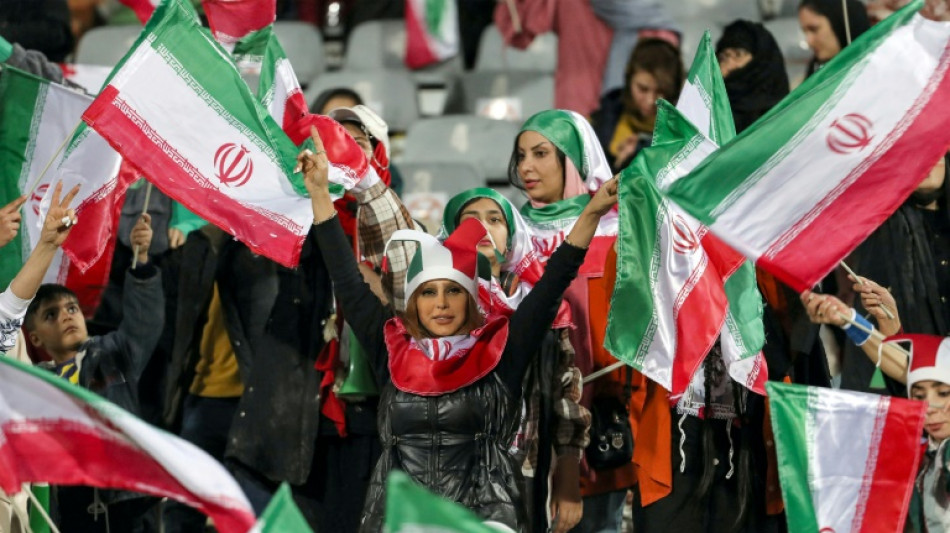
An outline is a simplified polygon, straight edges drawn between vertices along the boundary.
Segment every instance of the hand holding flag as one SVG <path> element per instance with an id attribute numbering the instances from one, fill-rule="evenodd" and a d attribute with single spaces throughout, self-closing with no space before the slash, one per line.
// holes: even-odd
<path id="1" fill-rule="evenodd" d="M 15 238 L 19 230 L 21 219 L 20 208 L 26 200 L 26 196 L 20 196 L 9 203 L 0 209 L 0 247 L 3 247 Z"/>

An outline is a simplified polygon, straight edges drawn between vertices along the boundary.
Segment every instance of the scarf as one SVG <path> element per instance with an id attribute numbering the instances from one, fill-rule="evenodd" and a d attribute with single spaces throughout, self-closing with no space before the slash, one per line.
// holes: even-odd
<path id="1" fill-rule="evenodd" d="M 434 338 L 416 339 L 409 335 L 400 318 L 391 318 L 384 326 L 385 341 L 389 354 L 389 368 L 393 384 L 398 389 L 406 393 L 424 396 L 438 396 L 454 392 L 478 381 L 495 369 L 503 353 L 508 339 L 509 325 L 506 316 L 487 316 L 484 325 L 467 334 Z"/>

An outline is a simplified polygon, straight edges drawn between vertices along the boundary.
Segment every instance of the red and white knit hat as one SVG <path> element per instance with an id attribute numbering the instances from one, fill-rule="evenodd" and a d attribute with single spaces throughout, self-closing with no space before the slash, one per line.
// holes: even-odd
<path id="1" fill-rule="evenodd" d="M 477 299 L 478 295 L 478 286 L 477 279 L 479 256 L 477 249 L 478 243 L 489 234 L 481 222 L 475 219 L 468 219 L 459 225 L 453 233 L 443 242 L 424 232 L 412 230 L 399 230 L 393 234 L 387 246 L 396 241 L 414 241 L 419 245 L 407 269 L 405 295 L 407 302 L 417 288 L 426 282 L 439 279 L 446 279 L 456 282 Z"/>
<path id="2" fill-rule="evenodd" d="M 945 337 L 933 335 L 913 334 L 909 335 L 897 335 L 886 338 L 886 342 L 894 342 L 907 341 L 911 343 L 910 351 L 911 357 L 908 365 L 907 382 L 908 391 L 915 382 L 930 380 L 950 384 L 950 337 Z"/>

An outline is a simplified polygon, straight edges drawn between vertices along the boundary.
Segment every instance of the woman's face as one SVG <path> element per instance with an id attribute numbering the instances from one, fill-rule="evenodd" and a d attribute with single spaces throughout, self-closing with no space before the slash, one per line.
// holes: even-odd
<path id="1" fill-rule="evenodd" d="M 360 126 L 351 122 L 345 122 L 342 124 L 344 128 L 356 142 L 360 147 L 369 161 L 372 161 L 373 157 L 373 147 L 370 139 Z"/>
<path id="2" fill-rule="evenodd" d="M 726 48 L 717 54 L 717 57 L 723 78 L 726 78 L 732 72 L 746 66 L 752 61 L 753 57 L 749 51 L 742 48 Z"/>
<path id="3" fill-rule="evenodd" d="M 471 218 L 477 219 L 483 223 L 491 236 L 491 241 L 487 237 L 478 243 L 478 252 L 490 259 L 493 268 L 497 263 L 495 250 L 504 255 L 507 251 L 508 227 L 504 212 L 500 206 L 493 200 L 489 198 L 479 198 L 465 205 L 459 216 L 459 223 Z"/>
<path id="4" fill-rule="evenodd" d="M 416 307 L 419 323 L 430 333 L 435 337 L 439 337 L 469 333 L 460 330 L 467 320 L 468 302 L 469 294 L 462 286 L 453 281 L 444 279 L 425 282 L 416 290 Z"/>
<path id="5" fill-rule="evenodd" d="M 941 382 L 929 380 L 924 380 L 912 384 L 910 395 L 912 399 L 925 401 L 928 405 L 925 417 L 924 429 L 933 440 L 940 442 L 950 437 L 950 413 L 948 413 L 948 403 L 950 403 L 950 385 Z"/>
<path id="6" fill-rule="evenodd" d="M 556 147 L 541 134 L 533 131 L 526 131 L 521 133 L 518 139 L 517 158 L 517 168 L 519 176 L 529 197 L 536 202 L 553 203 L 563 199 L 564 187 L 564 170 L 557 156 Z"/>
<path id="7" fill-rule="evenodd" d="M 813 52 L 816 59 L 821 62 L 825 62 L 831 59 L 841 51 L 841 46 L 831 26 L 830 20 L 826 17 L 817 13 L 808 7 L 802 7 L 798 13 L 801 28 L 805 35 L 807 44 Z"/>
<path id="8" fill-rule="evenodd" d="M 916 190 L 919 192 L 933 192 L 942 188 L 946 178 L 946 161 L 942 156 L 936 166 L 932 169 L 928 175 L 918 186 Z"/>
<path id="9" fill-rule="evenodd" d="M 666 97 L 660 90 L 656 79 L 654 75 L 648 72 L 636 69 L 630 80 L 630 88 L 632 100 L 637 110 L 641 117 L 649 119 L 655 117 L 657 108 L 656 104 L 657 100 Z"/>

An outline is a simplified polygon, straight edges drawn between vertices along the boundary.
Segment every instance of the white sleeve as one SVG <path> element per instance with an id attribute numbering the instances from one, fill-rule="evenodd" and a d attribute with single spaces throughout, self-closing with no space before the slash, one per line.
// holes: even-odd
<path id="1" fill-rule="evenodd" d="M 23 322 L 23 318 L 32 299 L 22 299 L 14 295 L 8 287 L 4 292 L 0 293 L 0 352 L 6 352 L 10 350 L 15 346 L 18 333 Z"/>

